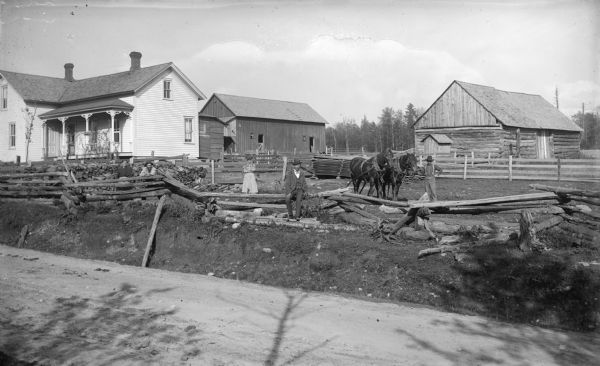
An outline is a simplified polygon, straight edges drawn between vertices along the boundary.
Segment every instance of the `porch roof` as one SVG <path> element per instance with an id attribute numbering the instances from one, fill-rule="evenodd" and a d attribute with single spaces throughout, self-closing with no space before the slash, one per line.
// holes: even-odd
<path id="1" fill-rule="evenodd" d="M 95 113 L 113 110 L 116 111 L 131 111 L 135 108 L 132 105 L 117 98 L 111 99 L 99 100 L 76 104 L 75 104 L 55 109 L 48 112 L 44 113 L 39 116 L 40 119 L 51 119 L 61 117 L 67 117 L 84 113 Z"/>

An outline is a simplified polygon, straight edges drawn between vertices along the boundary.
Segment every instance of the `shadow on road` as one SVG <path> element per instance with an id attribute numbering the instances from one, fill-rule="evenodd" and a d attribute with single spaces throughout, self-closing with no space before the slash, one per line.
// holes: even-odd
<path id="1" fill-rule="evenodd" d="M 290 336 L 293 328 L 291 322 L 299 319 L 317 310 L 311 309 L 300 309 L 303 302 L 308 298 L 308 294 L 304 293 L 300 294 L 294 294 L 288 291 L 283 291 L 286 299 L 285 307 L 281 313 L 274 313 L 268 309 L 262 309 L 258 307 L 252 307 L 244 303 L 234 300 L 226 299 L 219 295 L 218 298 L 222 300 L 264 316 L 276 320 L 277 324 L 272 344 L 264 362 L 264 366 L 302 364 L 302 360 L 313 352 L 325 346 L 335 338 L 327 339 L 319 343 L 301 350 L 284 359 L 281 352 L 282 346 L 286 338 Z"/>
<path id="2" fill-rule="evenodd" d="M 4 330 L 0 346 L 5 353 L 19 359 L 34 360 L 39 363 L 63 364 L 86 361 L 99 365 L 110 365 L 115 363 L 142 362 L 162 363 L 166 348 L 174 349 L 181 348 L 181 359 L 185 360 L 201 353 L 195 345 L 199 340 L 196 336 L 201 332 L 192 326 L 182 329 L 165 320 L 177 312 L 174 308 L 163 310 L 155 310 L 142 307 L 143 300 L 154 293 L 171 291 L 173 288 L 155 289 L 142 293 L 129 284 L 123 283 L 119 289 L 92 299 L 73 296 L 68 298 L 57 298 L 52 310 L 42 315 L 37 319 L 16 313 L 9 319 L 0 319 L 0 324 Z"/>
<path id="3" fill-rule="evenodd" d="M 594 334 L 558 333 L 546 329 L 523 326 L 500 325 L 493 322 L 466 323 L 456 319 L 448 321 L 432 320 L 431 324 L 442 329 L 446 332 L 455 334 L 456 343 L 460 343 L 460 339 L 477 339 L 476 343 L 465 341 L 465 347 L 450 348 L 435 344 L 434 342 L 401 329 L 396 329 L 397 333 L 408 338 L 410 342 L 408 346 L 424 352 L 429 352 L 437 355 L 455 365 L 478 364 L 510 364 L 533 365 L 540 364 L 544 361 L 533 357 L 533 350 L 537 350 L 550 356 L 556 364 L 565 365 L 600 365 L 600 355 L 597 350 L 597 346 L 600 342 L 600 337 Z M 477 343 L 488 345 L 484 348 L 477 349 Z M 494 349 L 490 349 L 490 345 L 496 345 Z"/>

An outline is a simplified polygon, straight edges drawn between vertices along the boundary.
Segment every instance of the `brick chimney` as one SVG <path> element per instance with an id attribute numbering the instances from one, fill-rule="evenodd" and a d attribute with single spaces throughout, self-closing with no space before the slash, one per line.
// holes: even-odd
<path id="1" fill-rule="evenodd" d="M 66 63 L 64 66 L 65 72 L 65 80 L 70 81 L 70 82 L 74 81 L 73 74 L 73 72 L 74 64 L 70 63 Z"/>
<path id="2" fill-rule="evenodd" d="M 132 71 L 139 70 L 141 67 L 141 59 L 142 55 L 141 53 L 136 51 L 132 51 L 129 55 L 131 59 L 131 64 L 130 71 Z"/>

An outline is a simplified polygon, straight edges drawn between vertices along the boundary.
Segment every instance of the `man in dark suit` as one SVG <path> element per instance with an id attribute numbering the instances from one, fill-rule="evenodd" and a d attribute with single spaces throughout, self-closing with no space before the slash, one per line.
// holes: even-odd
<path id="1" fill-rule="evenodd" d="M 304 194 L 307 192 L 307 186 L 304 171 L 301 170 L 301 162 L 299 159 L 295 159 L 292 163 L 293 168 L 286 175 L 284 183 L 285 199 L 288 212 L 288 220 L 294 217 L 292 210 L 292 199 L 296 199 L 296 220 L 299 221 L 301 214 L 301 205 Z"/>

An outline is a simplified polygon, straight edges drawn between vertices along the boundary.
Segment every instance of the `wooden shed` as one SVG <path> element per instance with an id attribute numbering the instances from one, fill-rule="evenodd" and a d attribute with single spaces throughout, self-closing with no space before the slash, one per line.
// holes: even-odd
<path id="1" fill-rule="evenodd" d="M 429 134 L 422 140 L 424 147 L 424 155 L 449 155 L 451 152 L 451 148 L 452 140 L 448 136 L 441 134 Z"/>
<path id="2" fill-rule="evenodd" d="M 459 81 L 453 81 L 437 100 L 414 123 L 415 135 L 415 148 L 418 155 L 426 155 L 425 149 L 431 149 L 433 141 L 440 141 L 435 136 L 449 139 L 449 153 L 468 154 L 472 151 L 478 156 L 506 157 L 510 155 L 525 158 L 577 158 L 579 154 L 581 128 L 539 95 L 502 91 L 492 87 L 467 83 Z"/>
<path id="3" fill-rule="evenodd" d="M 199 123 L 198 129 L 199 133 L 199 157 L 202 159 L 210 159 L 215 160 L 219 159 L 223 150 L 223 138 L 224 128 L 226 125 L 225 121 L 213 116 L 204 115 L 201 112 L 198 119 Z"/>
<path id="4" fill-rule="evenodd" d="M 252 151 L 267 151 L 309 153 L 316 153 L 325 151 L 325 126 L 327 121 L 306 103 L 302 103 L 255 98 L 222 94 L 213 94 L 200 112 L 200 116 L 211 116 L 225 124 L 221 136 L 215 135 L 210 138 L 220 139 L 222 148 L 229 153 L 244 153 Z"/>

